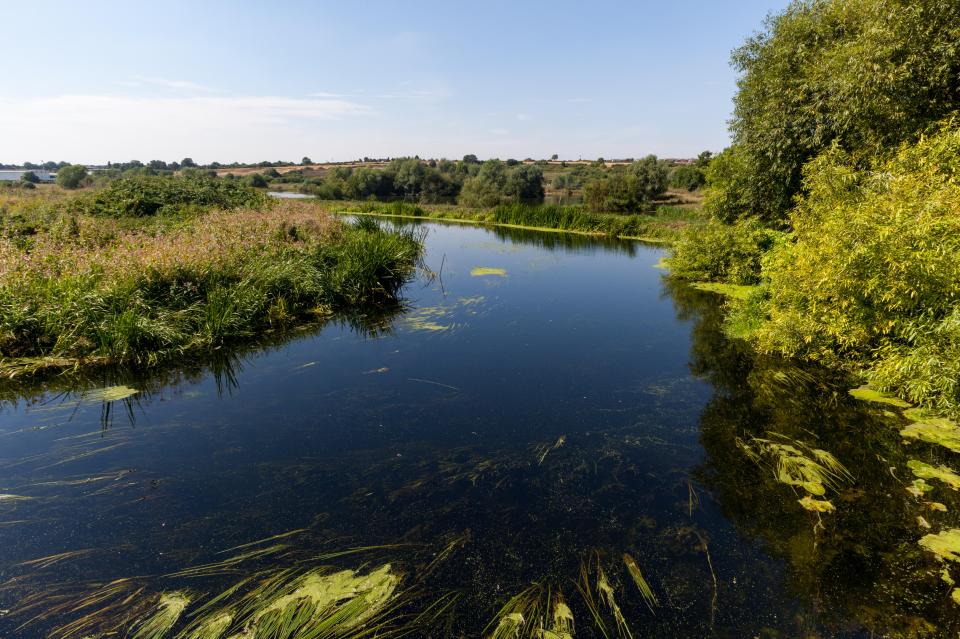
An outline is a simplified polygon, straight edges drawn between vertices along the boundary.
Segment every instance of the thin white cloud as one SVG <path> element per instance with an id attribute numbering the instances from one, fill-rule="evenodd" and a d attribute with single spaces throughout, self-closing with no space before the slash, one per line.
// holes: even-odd
<path id="1" fill-rule="evenodd" d="M 264 149 L 281 141 L 290 141 L 292 147 L 305 130 L 316 131 L 323 122 L 329 128 L 336 122 L 374 114 L 374 110 L 365 104 L 342 99 L 294 98 L 275 96 L 215 96 L 147 97 L 123 95 L 88 95 L 82 94 L 26 99 L 0 99 L 0 138 L 4 141 L 3 152 L 17 158 L 44 157 L 66 157 L 73 161 L 96 162 L 108 159 L 155 157 L 178 157 L 189 152 L 198 158 L 200 149 L 222 148 L 234 157 L 247 157 L 251 149 Z"/>
<path id="2" fill-rule="evenodd" d="M 209 92 L 214 90 L 213 88 L 187 80 L 173 79 L 151 76 L 133 76 L 132 81 L 123 84 L 130 86 L 142 86 L 146 85 L 159 87 L 173 90 L 182 91 Z"/>

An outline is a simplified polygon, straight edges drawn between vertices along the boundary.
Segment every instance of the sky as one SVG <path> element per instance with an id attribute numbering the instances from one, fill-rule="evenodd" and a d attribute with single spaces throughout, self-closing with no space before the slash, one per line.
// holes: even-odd
<path id="1" fill-rule="evenodd" d="M 396 156 L 542 158 L 557 154 L 562 158 L 689 157 L 726 146 L 737 73 L 729 66 L 729 52 L 762 26 L 765 16 L 785 8 L 787 0 L 590 2 L 495 0 L 481 2 L 373 1 L 300 2 L 166 0 L 162 2 L 48 0 L 4 3 L 2 50 L 4 79 L 0 87 L 0 163 L 59 161 L 93 164 L 114 161 L 191 158 L 200 163 L 311 159 L 316 162 Z"/>

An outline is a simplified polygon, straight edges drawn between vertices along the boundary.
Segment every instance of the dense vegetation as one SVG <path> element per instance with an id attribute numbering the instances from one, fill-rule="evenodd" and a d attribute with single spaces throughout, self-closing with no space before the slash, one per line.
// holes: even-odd
<path id="1" fill-rule="evenodd" d="M 664 242 L 674 242 L 685 228 L 700 225 L 702 219 L 699 210 L 677 207 L 663 206 L 648 214 L 628 214 L 594 213 L 581 206 L 502 204 L 491 208 L 468 208 L 456 206 L 434 205 L 418 206 L 397 201 L 390 203 L 371 202 L 349 203 L 340 210 L 380 215 L 463 221 L 553 230 Z"/>
<path id="2" fill-rule="evenodd" d="M 731 318 L 733 333 L 750 336 L 760 349 L 859 369 L 879 388 L 895 392 L 910 401 L 960 415 L 960 253 L 957 246 L 960 215 L 960 127 L 953 117 L 960 103 L 960 4 L 930 0 L 824 0 L 794 3 L 734 55 L 734 64 L 743 71 L 732 126 L 734 144 L 711 162 L 706 170 L 707 196 L 705 207 L 717 221 L 678 242 L 671 264 L 674 274 L 685 279 L 760 285 Z"/>
<path id="3" fill-rule="evenodd" d="M 144 178 L 114 182 L 108 189 L 75 198 L 44 195 L 16 196 L 0 201 L 0 366 L 8 373 L 91 363 L 151 364 L 167 357 L 205 351 L 307 318 L 366 305 L 393 302 L 413 269 L 421 246 L 411 234 L 383 231 L 375 224 L 344 225 L 313 204 L 268 202 L 260 194 L 185 178 Z"/>
<path id="4" fill-rule="evenodd" d="M 756 217 L 773 222 L 784 221 L 796 195 L 803 191 L 803 165 L 834 143 L 850 154 L 853 161 L 866 164 L 905 141 L 915 140 L 929 125 L 956 111 L 960 94 L 960 3 L 941 0 L 795 0 L 783 13 L 768 20 L 766 28 L 733 53 L 733 64 L 741 74 L 731 129 L 734 142 L 707 176 L 714 212 L 722 219 Z"/>

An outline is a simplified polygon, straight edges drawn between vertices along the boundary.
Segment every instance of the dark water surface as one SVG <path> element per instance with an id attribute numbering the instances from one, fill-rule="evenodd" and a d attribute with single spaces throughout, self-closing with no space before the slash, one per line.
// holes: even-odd
<path id="1" fill-rule="evenodd" d="M 558 234 L 513 232 L 429 224 L 426 262 L 439 276 L 423 277 L 406 288 L 408 309 L 365 330 L 337 321 L 189 371 L 167 371 L 150 378 L 100 379 L 8 400 L 0 413 L 0 512 L 0 637 L 36 637 L 110 604 L 106 618 L 166 590 L 217 593 L 256 570 L 311 561 L 342 549 L 380 546 L 322 561 L 351 568 L 391 562 L 411 589 L 410 609 L 449 593 L 453 604 L 421 636 L 481 636 L 502 605 L 533 582 L 563 593 L 574 613 L 577 637 L 599 637 L 576 585 L 584 565 L 591 581 L 601 565 L 634 637 L 792 637 L 957 636 L 957 616 L 938 564 L 918 547 L 920 515 L 938 530 L 956 522 L 958 499 L 941 485 L 924 498 L 947 506 L 936 513 L 908 493 L 907 451 L 935 463 L 943 454 L 931 449 L 905 450 L 897 433 L 898 417 L 847 396 L 850 381 L 753 355 L 719 333 L 721 299 L 669 284 L 655 266 L 663 249 Z M 797 504 L 803 493 L 776 481 L 774 469 L 750 461 L 739 444 L 771 433 L 831 452 L 853 475 L 827 492 L 837 512 L 811 514 Z M 283 545 L 278 550 L 203 577 L 173 574 L 253 549 Z M 123 577 L 136 584 L 119 597 L 87 606 L 65 605 Z M 624 552 L 635 558 L 660 605 L 649 610 L 623 563 Z M 124 400 L 105 403 L 88 389 L 123 384 L 140 391 Z M 225 550 L 292 531 L 300 532 L 224 554 Z"/>

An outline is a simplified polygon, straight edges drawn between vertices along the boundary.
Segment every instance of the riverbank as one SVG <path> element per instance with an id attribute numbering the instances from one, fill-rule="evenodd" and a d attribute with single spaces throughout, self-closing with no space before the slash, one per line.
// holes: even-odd
<path id="1" fill-rule="evenodd" d="M 671 206 L 662 206 L 647 214 L 590 213 L 578 206 L 540 205 L 504 205 L 486 209 L 474 209 L 453 205 L 415 205 L 404 203 L 322 201 L 323 205 L 333 211 L 404 219 L 437 220 L 551 232 L 563 232 L 594 236 L 601 236 L 671 245 L 686 229 L 704 223 L 699 209 Z"/>
<path id="2" fill-rule="evenodd" d="M 9 377 L 42 371 L 112 364 L 147 366 L 166 360 L 212 351 L 228 344 L 258 337 L 268 331 L 345 312 L 395 305 L 402 285 L 411 277 L 422 246 L 413 232 L 389 231 L 369 222 L 346 224 L 315 203 L 284 201 L 232 209 L 185 210 L 170 214 L 141 217 L 90 215 L 69 204 L 32 200 L 15 209 L 9 201 L 3 210 L 0 244 L 0 374 Z"/>

